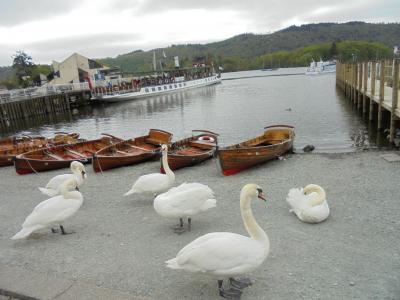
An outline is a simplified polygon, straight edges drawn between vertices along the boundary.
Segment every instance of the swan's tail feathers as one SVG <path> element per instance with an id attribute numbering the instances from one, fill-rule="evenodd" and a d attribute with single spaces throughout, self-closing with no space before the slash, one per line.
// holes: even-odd
<path id="1" fill-rule="evenodd" d="M 25 238 L 31 234 L 35 229 L 34 227 L 29 227 L 27 228 L 23 228 L 17 233 L 10 239 L 15 240 Z"/>
<path id="2" fill-rule="evenodd" d="M 125 197 L 130 195 L 136 193 L 136 190 L 132 188 L 132 189 L 125 193 L 123 196 L 125 196 Z"/>
<path id="3" fill-rule="evenodd" d="M 290 212 L 295 212 L 303 207 L 305 202 L 306 197 L 303 191 L 303 189 L 295 188 L 291 188 L 293 189 L 290 189 L 286 199 L 291 208 Z"/>
<path id="4" fill-rule="evenodd" d="M 171 259 L 165 262 L 166 263 L 166 267 L 170 268 L 171 269 L 181 269 L 181 265 L 180 267 L 177 261 L 177 258 L 172 258 L 174 259 Z"/>
<path id="5" fill-rule="evenodd" d="M 207 199 L 203 205 L 202 204 L 201 210 L 204 211 L 217 206 L 216 201 L 216 199 L 208 199 L 208 201 Z"/>
<path id="6" fill-rule="evenodd" d="M 53 197 L 57 195 L 58 194 L 56 190 L 52 189 L 45 188 L 39 187 L 38 190 L 39 188 L 40 192 L 48 196 Z"/>

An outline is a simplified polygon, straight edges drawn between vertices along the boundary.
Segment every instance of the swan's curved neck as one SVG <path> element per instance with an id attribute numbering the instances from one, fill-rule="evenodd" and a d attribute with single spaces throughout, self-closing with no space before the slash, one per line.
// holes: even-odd
<path id="1" fill-rule="evenodd" d="M 320 187 L 315 185 L 309 185 L 304 188 L 304 192 L 307 194 L 313 192 L 317 193 L 317 196 L 310 200 L 309 203 L 310 205 L 315 206 L 320 205 L 325 201 L 326 197 L 325 191 Z"/>
<path id="2" fill-rule="evenodd" d="M 164 170 L 170 181 L 173 181 L 175 179 L 175 175 L 174 174 L 170 168 L 168 162 L 168 157 L 167 155 L 168 151 L 166 150 L 162 152 L 162 163 Z"/>
<path id="3" fill-rule="evenodd" d="M 244 225 L 245 225 L 247 231 L 251 237 L 252 239 L 267 243 L 269 244 L 269 240 L 267 235 L 264 231 L 258 224 L 255 219 L 252 212 L 251 205 L 251 198 L 245 191 L 241 193 L 240 202 L 241 213 Z"/>

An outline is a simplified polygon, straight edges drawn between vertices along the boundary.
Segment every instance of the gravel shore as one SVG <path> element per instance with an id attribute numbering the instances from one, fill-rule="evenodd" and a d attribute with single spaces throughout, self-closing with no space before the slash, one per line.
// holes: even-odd
<path id="1" fill-rule="evenodd" d="M 76 233 L 64 236 L 43 229 L 26 240 L 16 241 L 10 240 L 35 205 L 47 198 L 37 190 L 55 175 L 67 173 L 68 169 L 21 176 L 16 174 L 13 167 L 0 168 L 0 289 L 43 299 L 131 299 L 219 299 L 216 282 L 208 277 L 167 269 L 164 263 L 167 259 L 173 258 L 182 247 L 194 239 L 208 232 L 225 231 L 247 234 L 242 223 L 239 206 L 239 191 L 245 183 L 256 183 L 262 186 L 267 197 L 267 208 L 262 201 L 255 201 L 252 205 L 256 219 L 268 234 L 271 244 L 270 254 L 264 264 L 250 275 L 254 285 L 244 290 L 243 299 L 400 299 L 400 184 L 400 162 L 388 162 L 381 157 L 384 151 L 366 151 L 357 153 L 335 154 L 291 154 L 280 160 L 275 160 L 230 177 L 222 177 L 213 159 L 195 167 L 176 171 L 176 185 L 185 182 L 200 182 L 208 185 L 214 190 L 217 200 L 217 207 L 193 218 L 193 231 L 179 235 L 174 234 L 170 228 L 177 220 L 162 219 L 153 210 L 151 197 L 136 195 L 122 197 L 140 175 L 157 172 L 160 162 L 154 161 L 108 171 L 103 174 L 94 174 L 91 165 L 87 165 L 88 178 L 81 190 L 84 197 L 84 204 L 77 214 L 65 222 L 65 228 Z M 321 185 L 326 191 L 331 214 L 327 221 L 314 225 L 302 223 L 291 213 L 285 200 L 288 190 L 293 187 L 301 187 L 310 183 Z"/>

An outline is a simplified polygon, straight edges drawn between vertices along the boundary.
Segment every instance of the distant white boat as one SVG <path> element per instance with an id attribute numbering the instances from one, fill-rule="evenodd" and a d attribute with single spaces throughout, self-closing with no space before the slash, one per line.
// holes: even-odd
<path id="1" fill-rule="evenodd" d="M 305 73 L 307 75 L 318 75 L 330 73 L 335 73 L 336 71 L 336 62 L 334 61 L 329 61 L 325 62 L 321 59 L 319 62 L 315 62 L 314 59 L 310 64 L 310 65 Z"/>

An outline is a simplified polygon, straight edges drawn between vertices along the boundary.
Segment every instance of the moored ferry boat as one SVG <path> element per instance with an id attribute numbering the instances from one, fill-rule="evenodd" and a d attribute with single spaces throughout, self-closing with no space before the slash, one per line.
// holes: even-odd
<path id="1" fill-rule="evenodd" d="M 91 100 L 105 102 L 117 102 L 151 96 L 163 94 L 216 84 L 221 82 L 221 76 L 215 72 L 214 68 L 203 65 L 182 69 L 177 69 L 154 72 L 150 74 L 136 77 L 129 80 L 122 80 L 121 83 L 116 86 L 107 86 L 104 82 L 94 86 L 92 90 L 92 96 Z"/>

